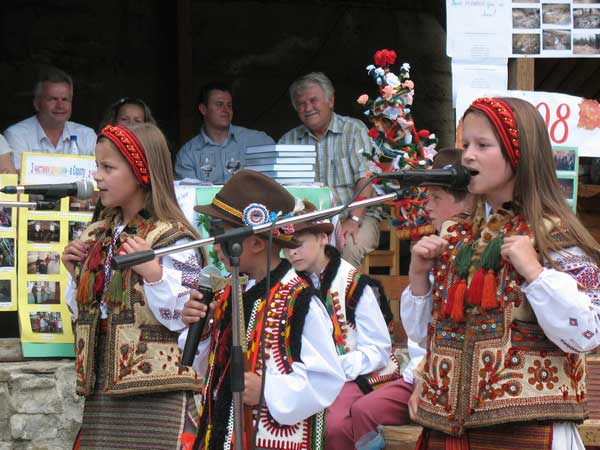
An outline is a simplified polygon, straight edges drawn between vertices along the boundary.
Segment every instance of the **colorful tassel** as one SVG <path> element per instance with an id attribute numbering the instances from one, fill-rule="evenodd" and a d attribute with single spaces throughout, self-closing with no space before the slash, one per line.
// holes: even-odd
<path id="1" fill-rule="evenodd" d="M 485 273 L 483 268 L 479 268 L 475 273 L 472 278 L 468 290 L 468 299 L 470 304 L 476 306 L 481 305 L 481 298 L 483 293 L 483 289 L 484 279 Z"/>
<path id="2" fill-rule="evenodd" d="M 491 309 L 498 308 L 498 303 L 496 297 L 497 293 L 497 289 L 496 276 L 493 270 L 489 269 L 484 279 L 482 296 L 481 299 L 481 310 L 484 311 Z"/>
<path id="3" fill-rule="evenodd" d="M 104 299 L 105 303 L 112 306 L 122 306 L 124 299 L 123 272 L 120 270 L 116 270 L 112 272 L 112 277 L 108 286 Z"/>
<path id="4" fill-rule="evenodd" d="M 90 291 L 90 277 L 93 276 L 89 270 L 80 275 L 79 286 L 77 291 L 76 298 L 77 302 L 81 304 L 88 304 L 91 302 Z M 93 289 L 93 282 L 91 285 Z"/>
<path id="5" fill-rule="evenodd" d="M 465 298 L 467 290 L 466 282 L 464 279 L 460 279 L 455 285 L 454 299 L 451 310 L 450 315 L 451 320 L 456 323 L 464 321 L 464 308 Z"/>
<path id="6" fill-rule="evenodd" d="M 455 292 L 457 288 L 457 283 L 454 284 L 448 288 L 446 299 L 446 303 L 442 308 L 441 312 L 442 316 L 444 319 L 450 316 L 453 307 L 455 296 Z"/>
<path id="7" fill-rule="evenodd" d="M 194 445 L 195 439 L 196 438 L 195 434 L 188 432 L 183 432 L 180 436 L 179 440 L 181 444 L 181 450 L 192 450 Z"/>

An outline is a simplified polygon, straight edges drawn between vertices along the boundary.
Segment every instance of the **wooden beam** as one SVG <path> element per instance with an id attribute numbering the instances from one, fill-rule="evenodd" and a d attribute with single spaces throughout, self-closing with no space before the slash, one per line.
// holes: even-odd
<path id="1" fill-rule="evenodd" d="M 177 110 L 179 126 L 179 146 L 190 138 L 194 133 L 195 101 L 195 96 L 193 93 L 193 66 L 192 61 L 193 57 L 192 44 L 192 0 L 177 0 L 176 3 L 177 12 L 176 16 L 177 24 L 177 77 L 178 81 L 177 94 Z"/>
<path id="2" fill-rule="evenodd" d="M 535 77 L 535 59 L 531 58 L 510 58 L 508 64 L 508 87 L 512 90 L 535 90 L 535 85 L 534 81 Z"/>

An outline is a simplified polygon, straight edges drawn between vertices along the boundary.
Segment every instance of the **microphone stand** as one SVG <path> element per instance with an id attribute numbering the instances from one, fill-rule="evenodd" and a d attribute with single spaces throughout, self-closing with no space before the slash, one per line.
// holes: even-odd
<path id="1" fill-rule="evenodd" d="M 242 251 L 242 246 L 241 242 L 244 238 L 238 238 L 222 242 L 220 247 L 224 253 L 229 259 L 231 271 L 231 282 L 232 314 L 231 318 L 232 322 L 232 344 L 230 361 L 230 374 L 234 421 L 233 424 L 234 450 L 243 450 L 244 434 L 243 420 L 244 408 L 243 403 L 244 379 L 245 375 L 244 364 L 244 357 L 246 350 L 245 321 L 243 315 L 243 304 L 240 297 L 239 262 Z"/>
<path id="2" fill-rule="evenodd" d="M 0 207 L 22 207 L 31 208 L 39 210 L 54 210 L 58 204 L 54 201 L 36 201 L 32 202 L 18 201 L 0 201 Z"/>
<path id="3" fill-rule="evenodd" d="M 220 244 L 222 249 L 229 258 L 231 267 L 232 313 L 231 383 L 234 423 L 233 422 L 234 450 L 243 450 L 244 441 L 243 408 L 242 394 L 244 389 L 244 355 L 246 348 L 244 329 L 243 308 L 240 297 L 239 270 L 239 260 L 242 250 L 241 242 L 245 237 L 271 230 L 272 223 L 241 227 L 228 230 L 220 235 L 154 250 L 146 250 L 125 255 L 114 256 L 111 262 L 112 269 L 121 269 L 152 260 L 156 257 L 216 243 Z M 279 228 L 286 225 L 307 222 L 334 216 L 342 211 L 371 206 L 390 201 L 396 201 L 401 194 L 392 193 L 322 210 L 308 213 L 276 221 Z"/>
<path id="4" fill-rule="evenodd" d="M 254 226 L 246 226 L 228 230 L 217 236 L 200 239 L 181 244 L 169 246 L 158 249 L 151 249 L 124 255 L 114 256 L 111 262 L 112 269 L 121 269 L 153 260 L 156 257 L 217 243 L 221 244 L 233 240 L 240 240 L 253 234 L 259 234 L 270 230 L 272 224 L 270 223 L 260 225 Z M 302 223 L 332 217 L 342 211 L 372 206 L 390 201 L 398 201 L 399 193 L 392 193 L 362 200 L 345 205 L 333 207 L 288 218 L 277 220 L 277 224 L 280 228 L 290 224 Z"/>

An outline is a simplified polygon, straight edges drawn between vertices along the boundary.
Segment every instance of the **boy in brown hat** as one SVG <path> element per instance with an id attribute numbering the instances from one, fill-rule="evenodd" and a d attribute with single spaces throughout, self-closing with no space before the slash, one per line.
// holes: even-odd
<path id="1" fill-rule="evenodd" d="M 288 261 L 279 257 L 281 248 L 293 248 L 299 245 L 293 237 L 293 226 L 275 229 L 272 248 L 268 247 L 267 235 L 252 235 L 243 239 L 239 269 L 257 282 L 242 294 L 248 350 L 245 355 L 246 368 L 243 401 L 246 406 L 255 407 L 259 404 L 262 378 L 266 376 L 264 386 L 264 404 L 259 415 L 254 407 L 251 424 L 257 426 L 256 447 L 265 449 L 318 448 L 322 447 L 323 412 L 335 399 L 344 382 L 344 376 L 332 340 L 322 338 L 333 334 L 332 325 L 323 306 L 307 283 L 296 274 Z M 229 448 L 233 440 L 233 412 L 229 364 L 232 332 L 230 290 L 229 286 L 215 294 L 215 299 L 209 307 L 214 319 L 207 322 L 194 364 L 206 375 L 196 444 L 199 449 Z M 210 205 L 196 206 L 197 211 L 223 221 L 225 230 L 271 222 L 277 213 L 292 213 L 295 203 L 294 197 L 275 181 L 257 172 L 242 170 L 234 175 L 219 191 Z M 196 300 L 190 300 L 184 305 L 183 320 L 188 326 L 207 314 L 206 307 Z M 229 263 L 217 243 L 214 247 L 229 270 Z M 267 270 L 270 270 L 269 299 L 265 298 Z M 261 343 L 264 343 L 266 367 L 261 364 Z M 250 426 L 246 426 L 244 440 L 249 446 Z M 271 266 L 267 269 L 269 250 Z"/>
<path id="2" fill-rule="evenodd" d="M 294 236 L 302 245 L 298 248 L 283 249 L 285 254 L 299 274 L 317 289 L 328 312 L 334 328 L 333 338 L 346 379 L 344 386 L 334 402 L 328 409 L 326 417 L 325 449 L 353 450 L 361 437 L 374 429 L 377 423 L 371 428 L 354 414 L 355 405 L 360 404 L 368 410 L 379 411 L 384 420 L 393 420 L 394 411 L 388 409 L 389 400 L 379 396 L 377 387 L 399 378 L 399 364 L 391 352 L 392 346 L 387 324 L 393 317 L 380 285 L 366 275 L 362 275 L 347 261 L 341 258 L 340 253 L 327 243 L 334 226 L 328 221 L 297 224 Z M 311 212 L 317 209 L 307 200 L 299 214 Z"/>

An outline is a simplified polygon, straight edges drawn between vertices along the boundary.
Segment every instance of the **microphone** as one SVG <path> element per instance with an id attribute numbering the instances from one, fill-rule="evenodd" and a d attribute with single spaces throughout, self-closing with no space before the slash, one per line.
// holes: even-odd
<path id="1" fill-rule="evenodd" d="M 72 183 L 52 184 L 29 185 L 9 186 L 1 188 L 0 192 L 7 194 L 32 194 L 41 195 L 54 198 L 60 198 L 70 196 L 74 196 L 83 199 L 90 198 L 93 196 L 94 186 L 91 181 L 82 179 Z"/>
<path id="2" fill-rule="evenodd" d="M 185 344 L 181 360 L 181 364 L 185 366 L 192 366 L 200 339 L 203 330 L 208 316 L 208 309 L 207 311 L 207 315 L 189 327 L 188 334 Z M 212 300 L 213 296 L 213 292 L 211 282 L 211 277 L 215 276 L 222 277 L 220 270 L 217 267 L 209 265 L 204 267 L 200 272 L 198 279 L 198 289 L 203 295 L 201 302 L 208 307 Z"/>
<path id="3" fill-rule="evenodd" d="M 392 172 L 385 172 L 375 176 L 379 179 L 387 179 L 398 180 L 401 184 L 408 185 L 434 184 L 438 185 L 442 185 L 452 189 L 463 189 L 467 187 L 469 183 L 471 175 L 468 169 L 461 165 L 449 165 L 440 169 L 425 169 L 403 170 Z"/>

